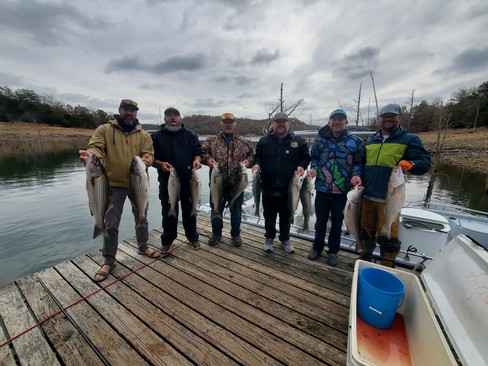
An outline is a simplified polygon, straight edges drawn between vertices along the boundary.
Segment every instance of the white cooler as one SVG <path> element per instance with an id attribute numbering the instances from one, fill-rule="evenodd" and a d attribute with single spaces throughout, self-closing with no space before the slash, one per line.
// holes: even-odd
<path id="1" fill-rule="evenodd" d="M 488 348 L 486 344 L 486 331 L 488 324 L 488 252 L 475 244 L 464 235 L 459 235 L 450 242 L 421 274 L 425 292 L 417 275 L 402 269 L 392 269 L 364 261 L 356 261 L 351 293 L 347 358 L 347 365 L 457 365 L 458 363 L 445 337 L 447 336 L 460 362 L 464 365 L 488 365 Z M 405 289 L 405 297 L 397 311 L 403 318 L 408 346 L 408 351 L 400 355 L 394 343 L 382 342 L 374 346 L 363 340 L 391 330 L 378 330 L 369 326 L 365 328 L 357 317 L 357 298 L 358 276 L 360 270 L 367 267 L 373 267 L 390 272 L 403 282 Z M 437 314 L 445 330 L 444 334 L 434 314 Z M 388 333 L 383 333 L 383 339 L 388 339 Z"/>

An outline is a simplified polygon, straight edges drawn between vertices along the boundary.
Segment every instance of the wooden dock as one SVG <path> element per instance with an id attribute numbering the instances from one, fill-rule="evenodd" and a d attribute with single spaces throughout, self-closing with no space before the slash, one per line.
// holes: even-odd
<path id="1" fill-rule="evenodd" d="M 285 253 L 276 239 L 274 253 L 263 252 L 264 230 L 243 223 L 241 233 L 244 243 L 240 248 L 231 245 L 229 220 L 224 220 L 224 237 L 217 246 L 210 247 L 206 243 L 211 234 L 210 217 L 199 212 L 198 221 L 202 249 L 197 251 L 187 245 L 181 226 L 171 254 L 156 261 L 138 254 L 134 238 L 121 241 L 116 266 L 106 281 L 98 284 L 90 279 L 101 265 L 102 257 L 99 251 L 81 256 L 0 287 L 0 344 L 34 327 L 0 348 L 0 365 L 208 365 L 344 365 L 346 361 L 349 303 L 352 278 L 352 264 L 357 256 L 344 252 L 340 252 L 338 268 L 327 266 L 325 255 L 314 261 L 306 259 L 312 242 L 294 238 L 295 254 Z M 151 230 L 149 244 L 159 249 L 161 229 Z"/>

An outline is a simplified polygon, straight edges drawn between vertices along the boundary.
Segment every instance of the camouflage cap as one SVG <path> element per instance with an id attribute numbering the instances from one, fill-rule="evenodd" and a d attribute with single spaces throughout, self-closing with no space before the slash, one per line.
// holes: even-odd
<path id="1" fill-rule="evenodd" d="M 120 104 L 119 108 L 126 107 L 133 107 L 137 110 L 139 110 L 138 105 L 138 103 L 130 99 L 123 99 L 120 103 Z"/>

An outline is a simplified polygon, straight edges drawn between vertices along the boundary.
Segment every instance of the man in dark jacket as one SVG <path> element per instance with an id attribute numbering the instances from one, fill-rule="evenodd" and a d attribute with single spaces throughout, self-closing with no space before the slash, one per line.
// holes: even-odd
<path id="1" fill-rule="evenodd" d="M 312 249 L 307 257 L 311 260 L 317 259 L 323 251 L 328 219 L 330 213 L 332 223 L 328 241 L 328 265 L 337 266 L 337 257 L 340 247 L 344 209 L 347 199 L 347 193 L 353 185 L 361 185 L 362 163 L 362 155 L 363 140 L 346 130 L 347 120 L 346 112 L 341 109 L 335 109 L 330 115 L 328 124 L 320 129 L 311 149 L 311 167 L 308 175 L 316 178 L 315 186 L 316 190 L 315 205 L 316 220 L 315 227 L 315 236 Z"/>
<path id="2" fill-rule="evenodd" d="M 163 232 L 161 236 L 162 252 L 166 253 L 170 251 L 172 243 L 177 237 L 178 207 L 173 208 L 176 212 L 176 216 L 168 215 L 171 208 L 168 192 L 168 184 L 171 167 L 175 170 L 179 178 L 180 188 L 180 202 L 182 210 L 182 220 L 186 237 L 193 249 L 200 249 L 199 235 L 196 226 L 196 214 L 191 215 L 193 205 L 191 191 L 191 183 L 192 169 L 200 169 L 202 152 L 200 143 L 196 134 L 186 129 L 182 123 L 180 113 L 176 108 L 170 107 L 164 111 L 164 123 L 160 130 L 153 135 L 154 155 L 155 159 L 153 165 L 158 169 L 159 195 L 162 206 L 162 220 Z"/>
<path id="3" fill-rule="evenodd" d="M 409 172 L 416 175 L 422 175 L 430 170 L 430 157 L 418 136 L 408 132 L 399 125 L 401 110 L 399 104 L 388 104 L 382 108 L 379 118 L 380 130 L 366 141 L 365 148 L 365 164 L 363 174 L 364 191 L 361 214 L 361 237 L 365 252 L 360 259 L 371 260 L 377 241 L 380 246 L 380 255 L 388 260 L 380 263 L 384 265 L 392 266 L 400 250 L 401 243 L 398 239 L 399 216 L 397 216 L 391 227 L 390 239 L 378 234 L 385 221 L 385 204 L 387 197 L 389 180 L 393 170 L 400 168 L 405 172 Z"/>
<path id="4" fill-rule="evenodd" d="M 274 132 L 261 138 L 256 147 L 255 164 L 252 169 L 253 174 L 256 170 L 260 170 L 263 206 L 265 222 L 265 238 L 264 251 L 273 252 L 273 241 L 276 236 L 276 220 L 279 213 L 279 224 L 280 232 L 279 237 L 281 245 L 286 252 L 293 253 L 294 248 L 290 241 L 291 212 L 288 201 L 288 189 L 294 174 L 303 175 L 310 162 L 310 156 L 307 144 L 303 138 L 289 131 L 290 120 L 285 112 L 279 112 L 274 116 L 272 126 Z"/>

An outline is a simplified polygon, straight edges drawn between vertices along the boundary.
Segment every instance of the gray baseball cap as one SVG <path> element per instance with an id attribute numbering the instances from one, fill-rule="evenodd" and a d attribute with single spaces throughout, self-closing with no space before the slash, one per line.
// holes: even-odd
<path id="1" fill-rule="evenodd" d="M 400 105 L 396 104 L 387 104 L 389 105 L 385 105 L 381 110 L 380 115 L 381 116 L 385 114 L 392 114 L 401 115 L 401 109 Z"/>

